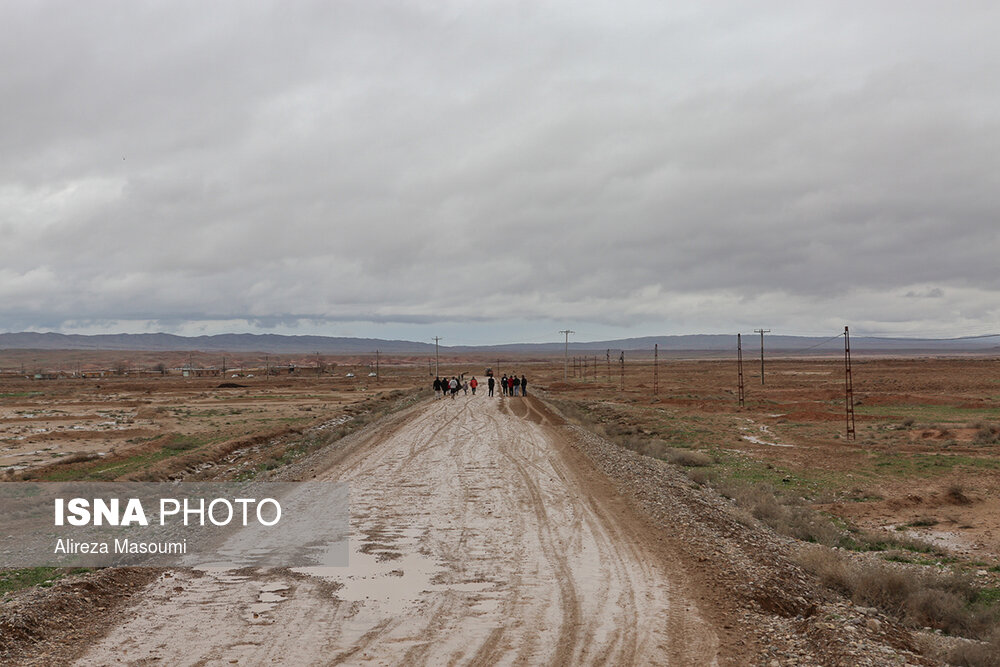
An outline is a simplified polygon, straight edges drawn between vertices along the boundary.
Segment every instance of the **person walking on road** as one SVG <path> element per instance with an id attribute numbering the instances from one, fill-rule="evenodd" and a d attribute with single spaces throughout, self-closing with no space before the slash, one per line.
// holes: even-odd
<path id="1" fill-rule="evenodd" d="M 451 396 L 453 400 L 456 398 L 457 392 L 459 387 L 459 383 L 456 377 L 453 377 L 450 382 L 449 385 Z"/>
<path id="2" fill-rule="evenodd" d="M 522 373 L 521 380 L 521 392 L 523 396 L 527 396 L 527 382 L 526 378 Z"/>
<path id="3" fill-rule="evenodd" d="M 433 388 L 436 394 L 436 398 L 441 398 L 442 385 L 439 377 L 436 377 L 433 383 Z"/>
<path id="4" fill-rule="evenodd" d="M 514 377 L 512 376 L 507 378 L 507 392 L 509 396 L 514 396 Z"/>
<path id="5" fill-rule="evenodd" d="M 513 382 L 514 396 L 521 396 L 520 387 L 520 380 L 515 374 L 513 377 Z"/>
<path id="6" fill-rule="evenodd" d="M 492 375 L 488 377 L 488 396 L 493 398 L 494 394 L 495 380 Z"/>
<path id="7" fill-rule="evenodd" d="M 476 393 L 476 389 L 478 385 L 478 381 L 476 379 L 474 375 L 469 382 L 468 385 L 471 389 L 473 395 L 474 397 Z"/>
<path id="8" fill-rule="evenodd" d="M 508 379 L 505 373 L 501 378 L 500 382 L 501 386 L 502 395 L 507 397 L 508 393 L 509 386 Z"/>

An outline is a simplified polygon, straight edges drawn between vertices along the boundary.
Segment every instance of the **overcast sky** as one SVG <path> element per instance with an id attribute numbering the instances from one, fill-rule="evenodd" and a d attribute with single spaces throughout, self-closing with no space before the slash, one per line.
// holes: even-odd
<path id="1" fill-rule="evenodd" d="M 490 1 L 121 2 L 4 2 L 0 8 L 0 331 L 326 334 L 423 340 L 441 334 L 452 344 L 562 340 L 557 330 L 571 327 L 580 341 L 614 336 L 751 331 L 829 335 L 842 331 L 945 336 L 1000 332 L 1000 4 L 993 2 L 672 2 Z"/>

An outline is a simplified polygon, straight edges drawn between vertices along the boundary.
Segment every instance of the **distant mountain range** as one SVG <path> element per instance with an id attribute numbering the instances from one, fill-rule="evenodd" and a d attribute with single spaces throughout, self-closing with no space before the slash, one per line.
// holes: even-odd
<path id="1" fill-rule="evenodd" d="M 293 336 L 269 334 L 224 334 L 209 336 L 186 337 L 163 333 L 147 334 L 73 335 L 53 333 L 0 333 L 0 349 L 71 350 L 88 350 L 262 352 L 281 354 L 319 353 L 324 354 L 368 354 L 377 349 L 386 354 L 405 355 L 425 355 L 434 353 L 434 344 L 413 341 L 315 336 Z M 576 353 L 612 350 L 651 352 L 656 344 L 662 352 L 687 353 L 736 351 L 736 334 L 699 334 L 692 335 L 662 336 L 570 343 L 569 350 Z M 1000 336 L 945 339 L 851 337 L 852 351 L 875 353 L 912 352 L 943 353 L 1000 353 Z M 831 338 L 773 335 L 765 336 L 765 348 L 773 353 L 829 354 L 843 349 L 840 335 Z M 484 346 L 441 346 L 441 351 L 447 353 L 479 353 L 548 354 L 564 352 L 564 342 L 524 343 Z M 759 337 L 748 333 L 742 341 L 748 355 L 759 348 Z"/>
<path id="2" fill-rule="evenodd" d="M 231 352 L 265 352 L 277 354 L 321 353 L 326 354 L 364 354 L 374 352 L 376 348 L 391 354 L 422 354 L 435 349 L 433 344 L 414 342 L 341 337 L 240 334 L 224 334 L 208 336 L 187 337 L 164 333 L 142 334 L 70 335 L 51 333 L 22 332 L 0 334 L 0 349 L 82 350 L 178 351 Z"/>

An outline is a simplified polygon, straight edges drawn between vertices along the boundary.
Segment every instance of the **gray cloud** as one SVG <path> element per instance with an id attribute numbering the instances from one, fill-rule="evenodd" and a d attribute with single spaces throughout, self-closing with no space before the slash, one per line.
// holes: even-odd
<path id="1" fill-rule="evenodd" d="M 669 3 L 457 3 L 297 2 L 247 5 L 240 3 L 11 3 L 0 8 L 8 37 L 0 46 L 0 236 L 0 328 L 236 328 L 384 334 L 445 321 L 468 323 L 470 340 L 500 340 L 565 320 L 580 330 L 661 333 L 739 329 L 748 321 L 807 333 L 854 321 L 874 331 L 908 332 L 994 330 L 1000 325 L 997 214 L 1000 96 L 993 82 L 1000 51 L 990 29 L 1000 17 L 993 3 L 898 2 L 845 8 L 842 3 L 723 3 L 672 8 Z"/>

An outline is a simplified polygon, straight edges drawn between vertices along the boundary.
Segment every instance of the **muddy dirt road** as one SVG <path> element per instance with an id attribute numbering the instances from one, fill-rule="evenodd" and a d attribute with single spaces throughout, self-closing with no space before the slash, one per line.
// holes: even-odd
<path id="1" fill-rule="evenodd" d="M 317 478 L 349 482 L 351 491 L 351 566 L 321 571 L 175 571 L 155 582 L 122 622 L 78 661 L 80 665 L 130 664 L 211 665 L 288 663 L 292 664 L 713 664 L 719 640 L 665 568 L 670 564 L 647 543 L 648 529 L 614 506 L 610 491 L 566 441 L 566 433 L 535 400 L 463 396 L 420 404 L 402 422 L 372 432 L 339 461 L 316 470 Z"/>

